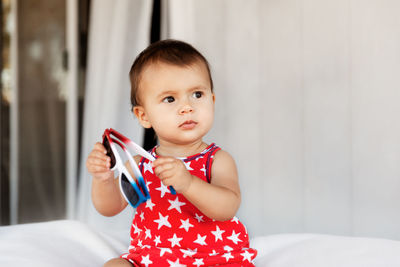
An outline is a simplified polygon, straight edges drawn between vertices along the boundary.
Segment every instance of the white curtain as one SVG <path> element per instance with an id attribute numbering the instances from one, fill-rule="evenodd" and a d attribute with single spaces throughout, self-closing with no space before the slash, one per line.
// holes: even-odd
<path id="1" fill-rule="evenodd" d="M 86 169 L 85 161 L 95 142 L 100 141 L 105 128 L 113 128 L 141 144 L 143 132 L 130 110 L 130 87 L 128 74 L 132 63 L 137 54 L 149 44 L 152 1 L 128 0 L 111 1 L 107 0 L 92 0 L 91 5 L 88 68 L 87 74 L 84 112 L 83 135 L 81 151 L 81 157 L 78 207 L 77 219 L 93 226 L 102 231 L 124 238 L 129 241 L 129 231 L 133 213 L 132 209 L 128 208 L 118 216 L 110 218 L 104 217 L 97 213 L 92 204 L 90 196 L 91 186 L 91 179 Z"/>
<path id="2" fill-rule="evenodd" d="M 216 104 L 216 118 L 214 127 L 207 140 L 214 141 L 233 154 L 238 164 L 243 199 L 239 216 L 246 224 L 252 236 L 266 234 L 294 232 L 307 232 L 380 237 L 400 239 L 400 64 L 400 2 L 391 0 L 284 0 L 280 1 L 244 0 L 172 0 L 165 1 L 168 27 L 164 30 L 164 36 L 188 41 L 198 48 L 210 61 L 215 82 Z"/>

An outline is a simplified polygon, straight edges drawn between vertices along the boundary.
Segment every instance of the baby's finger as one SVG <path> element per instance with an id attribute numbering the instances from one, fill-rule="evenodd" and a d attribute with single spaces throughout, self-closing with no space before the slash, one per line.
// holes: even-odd
<path id="1" fill-rule="evenodd" d="M 163 181 L 167 179 L 170 179 L 172 176 L 173 178 L 174 172 L 173 170 L 166 170 L 162 172 L 158 177 Z"/>
<path id="2" fill-rule="evenodd" d="M 169 162 L 173 162 L 175 159 L 176 158 L 168 157 L 161 157 L 157 158 L 152 164 L 154 168 L 158 166 Z"/>
<path id="3" fill-rule="evenodd" d="M 104 173 L 106 173 L 110 172 L 110 169 L 106 167 L 98 165 L 94 165 L 89 168 L 91 169 L 88 169 L 89 172 L 93 174 Z"/>
<path id="4" fill-rule="evenodd" d="M 87 169 L 88 169 L 88 172 L 92 174 L 105 173 L 110 171 L 110 169 L 106 168 L 108 167 L 97 165 L 89 165 Z"/>
<path id="5" fill-rule="evenodd" d="M 86 161 L 86 165 L 99 165 L 110 166 L 111 162 L 111 160 L 110 158 L 106 156 L 101 157 L 95 156 L 89 156 Z"/>
<path id="6" fill-rule="evenodd" d="M 109 156 L 97 150 L 93 150 L 90 154 L 89 157 L 97 158 L 105 160 L 110 158 Z"/>
<path id="7" fill-rule="evenodd" d="M 95 144 L 93 150 L 95 150 L 99 151 L 104 154 L 108 153 L 107 152 L 107 151 L 103 145 L 102 143 L 98 142 L 96 143 Z"/>
<path id="8" fill-rule="evenodd" d="M 110 159 L 107 157 L 106 159 L 102 159 L 94 157 L 91 157 L 87 159 L 87 163 L 88 169 L 91 166 L 101 166 L 106 168 L 110 168 L 111 162 L 110 164 Z"/>
<path id="9" fill-rule="evenodd" d="M 173 168 L 173 164 L 171 163 L 163 163 L 165 164 L 158 165 L 158 166 L 154 168 L 155 174 L 158 176 L 162 173 L 168 170 L 171 170 Z"/>

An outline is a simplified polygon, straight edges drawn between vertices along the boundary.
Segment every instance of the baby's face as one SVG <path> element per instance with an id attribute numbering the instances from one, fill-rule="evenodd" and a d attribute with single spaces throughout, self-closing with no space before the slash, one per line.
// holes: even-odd
<path id="1" fill-rule="evenodd" d="M 140 87 L 138 94 L 141 105 L 134 108 L 134 113 L 138 118 L 140 123 L 146 128 L 153 127 L 159 139 L 160 143 L 165 142 L 172 144 L 179 145 L 189 144 L 201 140 L 204 135 L 209 131 L 212 125 L 214 116 L 214 104 L 215 98 L 212 92 L 207 70 L 203 63 L 195 63 L 187 67 L 181 67 L 163 63 L 158 63 L 146 67 L 141 76 Z"/>

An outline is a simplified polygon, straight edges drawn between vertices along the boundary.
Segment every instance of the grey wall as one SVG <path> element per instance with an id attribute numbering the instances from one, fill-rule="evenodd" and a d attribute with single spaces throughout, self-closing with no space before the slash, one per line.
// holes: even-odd
<path id="1" fill-rule="evenodd" d="M 288 232 L 312 232 L 345 235 L 370 236 L 400 239 L 400 118 L 400 2 L 395 0 L 345 0 L 219 1 L 191 1 L 173 0 L 168 2 L 169 22 L 168 36 L 189 41 L 201 50 L 210 61 L 214 75 L 216 96 L 216 119 L 214 128 L 208 136 L 208 140 L 217 142 L 236 158 L 239 169 L 243 200 L 239 216 L 246 224 L 252 236 Z"/>

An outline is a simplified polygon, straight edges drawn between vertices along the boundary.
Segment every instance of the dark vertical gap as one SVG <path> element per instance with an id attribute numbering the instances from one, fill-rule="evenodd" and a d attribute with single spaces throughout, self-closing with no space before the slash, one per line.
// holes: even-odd
<path id="1" fill-rule="evenodd" d="M 9 114 L 10 107 L 9 103 L 3 98 L 3 82 L 0 78 L 0 225 L 6 225 L 10 224 L 10 217 L 9 184 L 10 177 L 9 158 L 10 153 L 9 148 L 9 133 L 10 129 L 9 118 L 10 112 Z M 3 72 L 4 62 L 7 56 L 4 56 L 5 50 L 4 42 L 5 38 L 4 19 L 8 16 L 5 16 L 5 12 L 3 2 L 0 2 L 0 27 L 1 31 L 0 38 L 0 76 Z"/>
<path id="2" fill-rule="evenodd" d="M 152 20 L 151 25 L 150 39 L 151 43 L 152 43 L 156 42 L 160 40 L 161 24 L 161 1 L 159 0 L 153 0 Z"/>
<path id="3" fill-rule="evenodd" d="M 152 43 L 156 42 L 160 40 L 161 24 L 161 1 L 159 0 L 153 0 L 152 18 L 151 21 L 150 42 Z M 157 138 L 153 128 L 149 128 L 151 129 L 145 129 L 144 136 L 143 146 L 145 150 L 149 150 L 153 148 L 157 143 Z"/>
<path id="4" fill-rule="evenodd" d="M 2 79 L 0 79 L 0 225 L 3 225 L 3 197 L 4 187 L 3 182 L 4 178 L 3 171 L 3 133 L 2 135 L 3 127 L 2 128 L 3 117 L 2 119 L 3 114 L 2 110 L 3 106 L 3 99 L 2 94 L 3 90 Z M 3 4 L 1 0 L 0 5 L 0 27 L 1 31 L 0 38 L 0 77 L 2 76 L 3 64 L 3 10 Z"/>
<path id="5" fill-rule="evenodd" d="M 79 1 L 78 12 L 78 22 L 79 46 L 78 50 L 79 54 L 78 58 L 79 62 L 78 66 L 79 70 L 79 78 L 78 111 L 78 148 L 77 163 L 77 167 L 78 173 L 80 169 L 81 155 L 79 149 L 82 145 L 83 127 L 83 116 L 85 100 L 85 94 L 86 74 L 87 66 L 88 46 L 89 24 L 90 20 L 90 16 L 91 0 L 86 0 L 82 1 Z M 81 183 L 78 179 L 77 186 Z M 77 175 L 77 176 L 79 180 L 79 175 Z"/>

